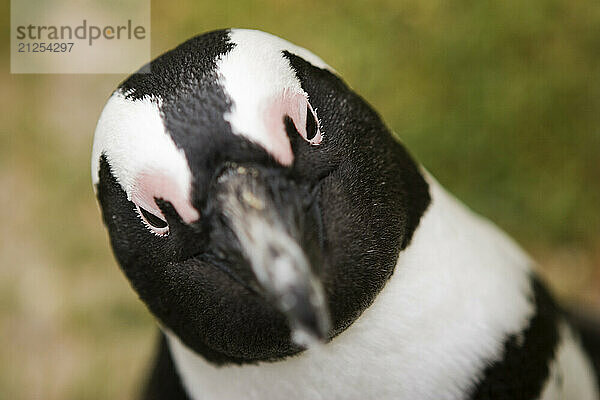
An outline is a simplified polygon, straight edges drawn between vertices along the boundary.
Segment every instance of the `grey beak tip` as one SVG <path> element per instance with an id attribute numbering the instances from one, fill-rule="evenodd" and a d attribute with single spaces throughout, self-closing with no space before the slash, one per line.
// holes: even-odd
<path id="1" fill-rule="evenodd" d="M 292 340 L 294 343 L 306 349 L 317 345 L 324 344 L 329 337 L 330 323 L 328 316 L 323 308 L 314 310 L 310 314 L 311 318 L 291 319 Z"/>
<path id="2" fill-rule="evenodd" d="M 305 349 L 316 347 L 325 343 L 328 337 L 327 332 L 325 332 L 321 329 L 314 329 L 304 326 L 298 326 L 293 328 L 292 329 L 292 341 L 299 346 Z"/>

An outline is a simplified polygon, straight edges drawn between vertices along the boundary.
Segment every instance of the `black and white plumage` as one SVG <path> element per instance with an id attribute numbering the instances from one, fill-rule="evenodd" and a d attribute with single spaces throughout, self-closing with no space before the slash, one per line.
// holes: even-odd
<path id="1" fill-rule="evenodd" d="M 584 351 L 578 333 L 533 274 L 529 258 L 507 236 L 456 201 L 394 139 L 375 111 L 346 85 L 320 58 L 283 40 L 256 30 L 223 30 L 197 36 L 151 62 L 151 73 L 136 73 L 126 80 L 108 101 L 96 128 L 91 173 L 115 254 L 130 283 L 160 323 L 164 335 L 154 371 L 144 394 L 146 399 L 591 399 L 598 399 L 598 384 L 591 355 Z"/>

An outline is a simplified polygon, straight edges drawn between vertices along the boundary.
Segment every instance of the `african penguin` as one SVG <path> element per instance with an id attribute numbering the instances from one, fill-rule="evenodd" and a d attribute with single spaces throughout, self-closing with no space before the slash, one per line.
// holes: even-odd
<path id="1" fill-rule="evenodd" d="M 532 271 L 530 260 L 511 239 L 457 201 L 395 140 L 377 113 L 317 55 L 261 31 L 232 29 L 211 32 L 193 38 L 151 62 L 149 74 L 142 70 L 126 79 L 108 100 L 96 128 L 92 158 L 93 183 L 116 258 L 137 294 L 159 321 L 163 337 L 142 399 L 526 399 L 598 399 L 598 352 L 592 353 L 591 332 L 581 333 L 554 301 Z"/>

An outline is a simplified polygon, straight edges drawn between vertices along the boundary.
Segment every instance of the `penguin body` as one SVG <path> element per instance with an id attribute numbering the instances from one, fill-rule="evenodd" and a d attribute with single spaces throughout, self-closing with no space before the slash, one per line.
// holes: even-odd
<path id="1" fill-rule="evenodd" d="M 92 176 L 117 260 L 137 293 L 160 322 L 164 337 L 144 398 L 151 399 L 545 399 L 599 399 L 598 384 L 591 347 L 583 345 L 579 333 L 532 272 L 530 260 L 514 242 L 488 222 L 472 213 L 444 190 L 431 175 L 413 161 L 366 102 L 345 85 L 320 58 L 281 39 L 258 31 L 224 30 L 198 36 L 151 62 L 149 74 L 135 73 L 111 96 L 96 129 L 92 162 Z"/>

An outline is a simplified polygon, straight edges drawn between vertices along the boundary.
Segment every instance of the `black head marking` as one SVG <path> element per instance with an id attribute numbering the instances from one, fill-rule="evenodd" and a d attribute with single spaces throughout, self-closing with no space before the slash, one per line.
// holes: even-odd
<path id="1" fill-rule="evenodd" d="M 170 228 L 169 236 L 157 237 L 142 226 L 133 206 L 111 172 L 105 156 L 101 159 L 98 196 L 116 257 L 133 286 L 152 312 L 189 347 L 214 363 L 240 363 L 281 359 L 302 350 L 290 340 L 290 329 L 284 316 L 266 300 L 255 293 L 252 280 L 247 277 L 248 263 L 232 246 L 233 237 L 221 212 L 214 188 L 222 171 L 236 165 L 260 172 L 269 188 L 271 206 L 281 215 L 294 215 L 295 235 L 323 284 L 333 326 L 329 336 L 333 337 L 351 325 L 379 293 L 392 273 L 399 253 L 407 246 L 430 200 L 428 186 L 411 157 L 394 139 L 375 111 L 332 72 L 314 66 L 300 57 L 288 52 L 283 53 L 309 97 L 310 106 L 318 112 L 318 122 L 307 108 L 306 130 L 309 141 L 319 129 L 324 135 L 321 143 L 315 147 L 299 136 L 292 120 L 287 117 L 285 124 L 294 155 L 293 165 L 283 167 L 261 147 L 234 133 L 223 115 L 231 109 L 232 101 L 220 86 L 217 71 L 217 60 L 234 48 L 227 31 L 217 31 L 196 37 L 152 61 L 150 74 L 135 74 L 122 84 L 121 88 L 129 99 L 157 98 L 167 132 L 184 152 L 193 176 L 192 203 L 202 217 L 197 223 L 185 224 L 168 201 L 156 200 Z"/>
<path id="2" fill-rule="evenodd" d="M 98 187 L 98 197 L 103 213 L 104 222 L 108 229 L 114 253 L 124 272 L 141 299 L 161 322 L 180 337 L 184 343 L 213 363 L 240 363 L 281 358 L 299 351 L 298 347 L 290 344 L 290 332 L 284 317 L 232 276 L 228 266 L 219 262 L 219 258 L 207 250 L 208 235 L 202 226 L 184 224 L 178 217 L 176 212 L 168 202 L 157 200 L 171 228 L 170 234 L 165 237 L 155 236 L 142 226 L 124 191 L 112 174 L 107 159 L 103 157 L 100 164 L 100 183 Z"/>
<path id="3" fill-rule="evenodd" d="M 229 30 L 217 30 L 192 38 L 170 51 L 160 56 L 147 65 L 141 68 L 139 72 L 132 75 L 123 82 L 120 87 L 129 99 L 135 100 L 150 97 L 156 97 L 173 102 L 197 92 L 199 88 L 204 88 L 203 92 L 215 84 L 215 71 L 218 58 L 229 52 L 235 45 L 229 41 Z M 216 104 L 209 104 L 208 107 L 219 103 L 222 108 L 227 101 L 218 92 Z M 203 93 L 204 97 L 210 97 L 216 93 L 209 94 Z"/>

